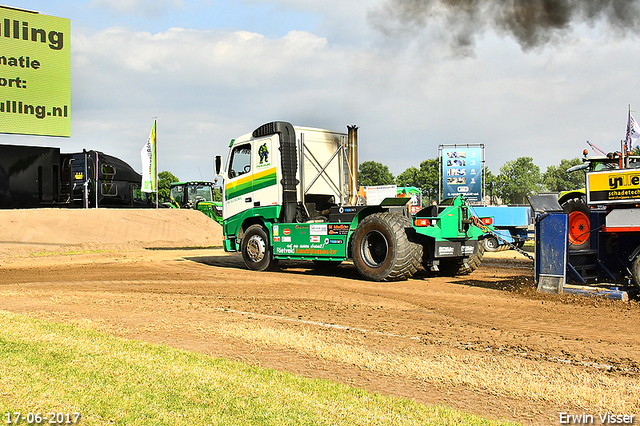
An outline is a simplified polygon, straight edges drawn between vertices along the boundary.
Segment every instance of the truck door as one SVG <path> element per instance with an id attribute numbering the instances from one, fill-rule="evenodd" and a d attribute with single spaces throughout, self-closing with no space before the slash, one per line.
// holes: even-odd
<path id="1" fill-rule="evenodd" d="M 228 164 L 224 197 L 225 203 L 224 220 L 250 208 L 261 207 L 280 204 L 280 196 L 277 183 L 277 152 L 276 145 L 277 136 L 249 141 L 233 147 Z"/>
<path id="2" fill-rule="evenodd" d="M 225 185 L 224 196 L 225 207 L 224 210 L 224 219 L 227 219 L 248 209 L 253 207 L 253 192 L 252 153 L 252 143 L 248 142 L 233 147 L 229 160 Z"/>

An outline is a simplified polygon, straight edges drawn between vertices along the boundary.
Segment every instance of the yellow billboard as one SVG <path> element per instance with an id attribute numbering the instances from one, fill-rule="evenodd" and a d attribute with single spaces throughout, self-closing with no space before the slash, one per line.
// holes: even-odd
<path id="1" fill-rule="evenodd" d="M 640 202 L 640 169 L 618 169 L 612 170 L 587 173 L 587 202 L 591 204 L 600 204 L 633 203 Z"/>
<path id="2" fill-rule="evenodd" d="M 70 55 L 70 20 L 6 7 L 0 6 L 0 133 L 58 136 L 70 137 L 71 120 Z"/>

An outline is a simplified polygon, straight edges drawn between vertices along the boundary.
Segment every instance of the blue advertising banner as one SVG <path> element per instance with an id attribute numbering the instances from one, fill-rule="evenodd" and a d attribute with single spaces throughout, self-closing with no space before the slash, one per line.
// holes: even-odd
<path id="1" fill-rule="evenodd" d="M 482 180 L 483 146 L 453 146 L 442 146 L 441 157 L 442 165 L 443 189 L 442 193 L 443 199 L 454 197 L 462 193 L 471 202 L 482 202 Z"/>

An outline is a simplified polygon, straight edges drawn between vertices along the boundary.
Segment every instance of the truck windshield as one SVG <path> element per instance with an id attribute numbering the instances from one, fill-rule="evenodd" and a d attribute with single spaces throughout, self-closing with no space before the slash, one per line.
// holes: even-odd
<path id="1" fill-rule="evenodd" d="M 591 168 L 590 166 L 591 171 L 598 171 L 605 170 L 613 169 L 617 168 L 615 163 L 607 162 L 602 162 L 594 161 L 592 162 L 591 163 Z"/>
<path id="2" fill-rule="evenodd" d="M 213 196 L 212 191 L 210 186 L 206 185 L 200 185 L 196 186 L 189 186 L 188 191 L 188 197 L 190 202 L 204 201 L 211 202 L 213 201 Z"/>

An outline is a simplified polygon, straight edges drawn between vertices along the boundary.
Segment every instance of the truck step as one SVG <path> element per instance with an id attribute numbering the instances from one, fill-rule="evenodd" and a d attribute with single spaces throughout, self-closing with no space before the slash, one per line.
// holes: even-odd
<path id="1" fill-rule="evenodd" d="M 595 269 L 597 264 L 597 250 L 576 250 L 574 251 L 570 250 L 569 253 L 568 260 L 576 269 L 583 268 L 590 268 Z"/>
<path id="2" fill-rule="evenodd" d="M 593 270 L 593 271 L 597 270 L 597 265 L 592 263 L 581 264 L 577 264 L 572 262 L 570 262 L 571 264 L 576 270 L 581 271 L 586 271 Z"/>
<path id="3" fill-rule="evenodd" d="M 575 253 L 576 254 L 597 254 L 597 250 L 589 249 L 577 249 L 579 250 L 570 249 L 569 252 L 570 255 Z"/>
<path id="4" fill-rule="evenodd" d="M 581 275 L 584 280 L 588 282 L 591 281 L 597 281 L 595 280 L 599 277 L 596 275 Z"/>

